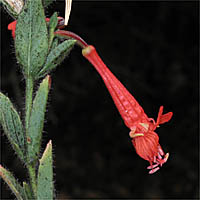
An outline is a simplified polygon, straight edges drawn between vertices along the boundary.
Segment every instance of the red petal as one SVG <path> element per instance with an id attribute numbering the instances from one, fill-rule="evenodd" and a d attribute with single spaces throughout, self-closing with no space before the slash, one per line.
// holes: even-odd
<path id="1" fill-rule="evenodd" d="M 11 30 L 12 32 L 12 37 L 15 38 L 15 32 L 17 21 L 16 20 L 12 22 L 8 25 L 8 30 Z"/>
<path id="2" fill-rule="evenodd" d="M 160 107 L 157 119 L 156 124 L 156 128 L 160 123 L 160 119 L 163 112 L 163 106 L 160 106 Z"/>
<path id="3" fill-rule="evenodd" d="M 16 20 L 12 22 L 8 25 L 8 30 L 13 30 L 14 29 L 15 31 L 17 21 Z"/>
<path id="4" fill-rule="evenodd" d="M 169 121 L 172 117 L 173 113 L 171 112 L 169 112 L 165 114 L 160 117 L 159 125 L 160 124 L 162 124 Z"/>
<path id="5" fill-rule="evenodd" d="M 161 114 L 163 113 L 163 106 L 161 106 L 159 110 L 159 111 L 156 123 L 156 127 L 155 128 L 160 124 L 162 124 L 169 121 L 171 118 L 173 114 L 172 112 L 169 112 L 165 114 Z"/>

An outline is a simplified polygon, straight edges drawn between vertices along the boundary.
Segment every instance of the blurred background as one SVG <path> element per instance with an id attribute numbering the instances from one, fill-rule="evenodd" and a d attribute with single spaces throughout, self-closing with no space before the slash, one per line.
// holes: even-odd
<path id="1" fill-rule="evenodd" d="M 198 53 L 199 49 L 198 10 L 199 2 L 139 2 L 135 1 L 127 2 L 74 1 L 70 18 L 68 29 L 78 34 L 90 44 L 94 45 L 105 63 L 134 96 L 143 108 L 148 116 L 156 119 L 159 107 L 164 104 L 164 112 L 173 111 L 174 115 L 171 121 L 163 125 L 157 130 L 163 150 L 170 153 L 169 161 L 155 174 L 149 175 L 146 167 L 150 164 L 136 154 L 129 137 L 129 130 L 124 124 L 102 80 L 95 70 L 82 55 L 79 47 L 74 48 L 67 59 L 52 74 L 52 88 L 49 96 L 48 109 L 44 131 L 43 150 L 50 138 L 53 142 L 55 185 L 57 199 L 84 198 L 122 198 L 145 199 L 162 199 L 166 198 L 199 199 L 199 117 L 198 113 L 199 105 L 198 93 L 199 89 L 198 77 L 199 73 Z M 24 81 L 19 68 L 16 63 L 13 40 L 7 26 L 12 20 L 2 8 L 1 10 L 1 91 L 11 98 L 23 119 L 24 103 Z M 13 172 L 20 182 L 27 178 L 24 168 L 14 154 L 6 138 L 1 130 L 1 163 Z M 60 16 L 64 16 L 64 1 L 58 1 L 47 9 L 46 16 L 50 17 L 55 10 Z M 14 199 L 6 185 L 1 182 L 1 199 Z"/>

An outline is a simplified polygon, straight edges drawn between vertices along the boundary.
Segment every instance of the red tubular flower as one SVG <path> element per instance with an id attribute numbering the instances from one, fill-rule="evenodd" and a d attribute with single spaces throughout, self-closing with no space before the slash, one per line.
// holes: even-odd
<path id="1" fill-rule="evenodd" d="M 12 36 L 14 40 L 15 38 L 15 33 L 17 21 L 16 20 L 12 22 L 8 25 L 8 30 L 11 30 L 12 32 Z M 60 17 L 56 18 L 58 19 L 58 26 L 56 26 L 60 29 L 64 28 L 65 27 L 64 22 L 64 18 Z M 45 19 L 47 23 L 48 22 L 50 21 L 50 18 L 47 18 Z"/>
<path id="2" fill-rule="evenodd" d="M 152 118 L 148 118 L 143 109 L 136 100 L 127 90 L 122 84 L 112 73 L 103 62 L 97 53 L 94 47 L 89 45 L 77 35 L 69 31 L 60 30 L 55 32 L 55 35 L 62 36 L 67 39 L 72 38 L 76 40 L 78 45 L 83 48 L 82 53 L 84 57 L 88 59 L 90 63 L 94 66 L 102 78 L 111 95 L 116 106 L 123 119 L 125 124 L 130 130 L 129 134 L 132 139 L 132 142 L 135 148 L 138 155 L 149 162 L 151 164 L 146 169 L 150 169 L 149 174 L 151 174 L 159 170 L 159 165 L 162 166 L 167 160 L 169 156 L 169 153 L 165 154 L 162 149 L 159 143 L 159 139 L 158 135 L 154 131 L 159 125 L 169 121 L 174 113 L 170 112 L 163 114 L 163 106 L 161 106 L 158 115 L 156 122 Z M 11 27 L 14 32 L 16 24 Z"/>
<path id="3" fill-rule="evenodd" d="M 169 156 L 169 153 L 165 154 L 162 149 L 159 143 L 159 137 L 154 131 L 159 125 L 169 121 L 171 119 L 173 112 L 168 112 L 167 114 L 163 114 L 163 106 L 161 106 L 158 115 L 156 123 L 153 118 L 148 118 L 143 109 L 136 100 L 127 90 L 122 84 L 112 73 L 106 66 L 101 59 L 93 46 L 86 46 L 82 52 L 84 57 L 86 57 L 89 61 L 96 69 L 102 78 L 112 97 L 114 102 L 120 113 L 127 127 L 131 130 L 129 135 L 132 139 L 132 142 L 136 150 L 137 154 L 145 160 L 149 161 L 150 165 L 147 169 L 150 169 L 149 174 L 151 174 L 159 170 L 159 165 L 162 166 L 167 160 Z"/>

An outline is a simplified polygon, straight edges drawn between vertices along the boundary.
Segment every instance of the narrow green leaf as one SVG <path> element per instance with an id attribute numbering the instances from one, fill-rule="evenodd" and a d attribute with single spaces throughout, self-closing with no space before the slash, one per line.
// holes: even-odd
<path id="1" fill-rule="evenodd" d="M 54 32 L 57 25 L 58 24 L 57 13 L 55 12 L 51 17 L 49 23 L 49 28 L 48 26 L 49 30 L 49 47 L 50 49 L 54 36 Z"/>
<path id="2" fill-rule="evenodd" d="M 24 194 L 22 186 L 21 186 L 12 174 L 11 172 L 10 172 L 6 169 L 0 165 L 0 176 L 7 184 L 18 200 L 23 200 Z"/>
<path id="3" fill-rule="evenodd" d="M 43 0 L 43 5 L 44 7 L 48 7 L 53 1 L 54 3 L 54 0 Z"/>
<path id="4" fill-rule="evenodd" d="M 47 30 L 44 11 L 41 0 L 27 0 L 23 10 L 19 16 L 17 21 L 16 30 L 15 46 L 16 52 L 16 56 L 18 60 L 18 61 L 21 65 L 25 76 L 31 76 L 34 78 L 37 73 L 41 68 L 44 63 L 45 62 L 48 51 L 48 43 Z"/>
<path id="5" fill-rule="evenodd" d="M 52 149 L 52 145 L 51 140 L 50 140 L 46 147 L 41 159 L 40 158 L 40 163 L 38 172 L 37 185 L 37 198 L 38 200 L 42 200 L 46 199 L 51 200 L 53 199 L 53 172 Z"/>
<path id="6" fill-rule="evenodd" d="M 45 64 L 41 71 L 38 73 L 38 77 L 37 78 L 43 77 L 44 76 L 57 67 L 68 55 L 72 49 L 76 42 L 76 40 L 66 40 L 59 45 L 53 49 L 51 51 L 48 56 Z"/>
<path id="7" fill-rule="evenodd" d="M 48 76 L 42 81 L 34 99 L 31 113 L 30 117 L 30 121 L 27 135 L 27 139 L 28 145 L 27 143 L 28 151 L 28 162 L 32 162 L 38 159 L 40 148 L 42 136 L 43 127 L 44 123 L 44 119 L 46 108 L 47 101 L 48 97 L 48 93 L 50 88 L 50 80 L 51 82 L 50 76 Z"/>
<path id="8" fill-rule="evenodd" d="M 17 112 L 14 108 L 8 97 L 7 97 L 3 94 L 0 91 L 0 124 L 1 124 L 6 135 L 13 148 L 19 157 L 24 163 L 25 161 L 25 147 L 24 132 L 22 123 L 19 116 Z"/>
<path id="9" fill-rule="evenodd" d="M 31 191 L 30 186 L 25 182 L 23 182 L 23 186 L 24 194 L 26 200 L 33 199 L 34 199 L 34 198 Z"/>
<path id="10" fill-rule="evenodd" d="M 57 47 L 59 43 L 59 39 L 58 38 L 54 38 L 52 42 L 51 49 L 52 50 Z"/>

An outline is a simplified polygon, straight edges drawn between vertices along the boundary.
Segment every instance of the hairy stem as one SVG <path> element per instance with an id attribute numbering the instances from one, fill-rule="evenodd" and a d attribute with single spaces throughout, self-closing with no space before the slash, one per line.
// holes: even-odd
<path id="1" fill-rule="evenodd" d="M 30 165 L 27 166 L 28 170 L 30 179 L 31 187 L 33 194 L 34 197 L 36 198 L 37 185 L 36 180 L 36 171 L 34 166 Z"/>
<path id="2" fill-rule="evenodd" d="M 31 77 L 27 77 L 26 80 L 26 104 L 25 113 L 26 111 L 25 118 L 25 125 L 26 135 L 27 135 L 29 124 L 30 117 L 32 105 L 32 101 L 33 89 L 33 79 Z"/>
<path id="3" fill-rule="evenodd" d="M 25 122 L 26 138 L 27 144 L 28 137 L 27 139 L 29 126 L 31 111 L 32 107 L 33 95 L 33 81 L 32 77 L 28 77 L 30 76 L 26 77 L 26 97 L 25 102 L 26 100 L 25 115 Z M 36 196 L 36 171 L 34 165 L 29 165 L 31 164 L 27 165 L 28 172 L 29 174 L 31 187 L 33 192 L 34 196 Z"/>

